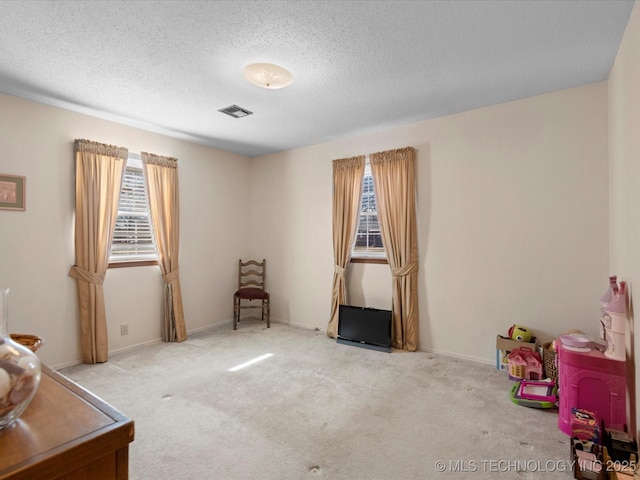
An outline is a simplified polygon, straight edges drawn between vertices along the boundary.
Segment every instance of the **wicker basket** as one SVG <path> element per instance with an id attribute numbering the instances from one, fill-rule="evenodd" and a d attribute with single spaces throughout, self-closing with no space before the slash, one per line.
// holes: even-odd
<path id="1" fill-rule="evenodd" d="M 552 342 L 548 342 L 542 345 L 543 355 L 544 372 L 546 377 L 552 379 L 557 385 L 558 381 L 558 368 L 557 363 L 556 352 L 551 349 Z"/>
<path id="2" fill-rule="evenodd" d="M 20 344 L 28 348 L 33 352 L 36 352 L 37 349 L 41 347 L 45 340 L 35 335 L 23 334 L 10 334 L 11 339 Z"/>

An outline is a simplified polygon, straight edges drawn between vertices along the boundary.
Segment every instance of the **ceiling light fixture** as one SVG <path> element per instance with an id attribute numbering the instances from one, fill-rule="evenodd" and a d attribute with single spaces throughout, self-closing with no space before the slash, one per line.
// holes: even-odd
<path id="1" fill-rule="evenodd" d="M 246 80 L 255 85 L 263 88 L 272 89 L 278 89 L 286 87 L 293 82 L 293 75 L 286 69 L 277 65 L 266 63 L 257 63 L 248 65 L 244 69 L 244 76 Z"/>

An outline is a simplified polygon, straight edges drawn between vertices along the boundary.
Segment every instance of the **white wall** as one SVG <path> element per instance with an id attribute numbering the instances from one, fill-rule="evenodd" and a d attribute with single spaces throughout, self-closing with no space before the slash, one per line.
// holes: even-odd
<path id="1" fill-rule="evenodd" d="M 607 83 L 599 83 L 503 104 L 366 135 L 256 158 L 251 165 L 252 252 L 270 261 L 269 289 L 272 294 L 272 314 L 279 321 L 325 330 L 329 315 L 333 265 L 331 215 L 333 159 L 409 146 L 417 148 L 420 316 L 420 348 L 494 363 L 496 334 L 505 334 L 512 322 L 529 326 L 545 341 L 572 327 L 597 336 L 599 299 L 608 281 L 608 202 Z M 348 280 L 352 303 L 389 309 L 391 278 L 387 266 L 370 264 L 351 267 Z"/>
<path id="2" fill-rule="evenodd" d="M 640 199 L 640 4 L 635 4 L 609 78 L 610 176 L 610 196 L 611 200 L 610 213 L 610 270 L 628 283 L 631 308 L 630 336 L 628 334 L 628 357 L 634 361 L 627 361 L 629 373 L 628 377 L 630 397 L 630 417 L 634 423 L 629 427 L 636 432 L 636 439 L 640 434 L 635 419 L 640 406 L 636 391 L 640 381 L 637 357 L 640 347 L 638 320 L 634 315 L 634 305 L 635 291 L 640 283 L 640 218 L 639 213 Z"/>
<path id="3" fill-rule="evenodd" d="M 249 252 L 249 198 L 247 193 L 250 171 L 248 158 L 6 95 L 0 95 L 0 173 L 26 176 L 26 212 L 0 211 L 0 287 L 11 288 L 9 303 L 9 328 L 10 332 L 35 333 L 45 338 L 46 343 L 38 352 L 43 361 L 53 367 L 78 362 L 80 358 L 75 282 L 67 274 L 75 259 L 73 247 L 75 174 L 73 139 L 82 138 L 125 147 L 134 152 L 146 151 L 178 158 L 181 205 L 180 271 L 187 330 L 193 331 L 213 324 L 230 321 L 232 314 L 232 295 L 237 283 L 237 259 Z M 161 334 L 163 284 L 158 266 L 108 269 L 104 286 L 108 321 L 110 351 L 158 340 Z M 120 336 L 119 324 L 129 324 L 129 336 Z"/>
<path id="4" fill-rule="evenodd" d="M 180 165 L 182 236 L 180 266 L 188 330 L 230 320 L 237 259 L 251 254 L 268 259 L 268 288 L 272 294 L 273 320 L 324 330 L 328 321 L 333 260 L 331 241 L 332 159 L 412 145 L 417 149 L 420 264 L 420 348 L 494 362 L 494 337 L 516 322 L 529 326 L 545 340 L 571 327 L 597 333 L 597 303 L 608 274 L 607 84 L 599 83 L 343 140 L 251 159 L 9 96 L 0 96 L 0 172 L 27 175 L 27 211 L 0 213 L 0 285 L 12 288 L 10 330 L 41 334 L 48 341 L 40 356 L 51 365 L 69 364 L 79 359 L 75 285 L 67 273 L 73 261 L 73 138 L 85 138 L 179 158 Z M 105 283 L 111 351 L 159 339 L 162 283 L 156 267 L 109 269 Z M 357 265 L 348 273 L 352 304 L 390 308 L 390 275 L 385 265 Z M 118 325 L 128 322 L 130 335 L 121 338 Z M 141 301 L 133 307 L 134 294 L 141 295 Z"/>

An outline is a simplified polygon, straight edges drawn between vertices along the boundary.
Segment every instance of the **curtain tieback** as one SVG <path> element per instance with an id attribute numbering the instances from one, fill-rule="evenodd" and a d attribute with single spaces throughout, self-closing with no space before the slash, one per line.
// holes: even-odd
<path id="1" fill-rule="evenodd" d="M 339 275 L 342 276 L 344 276 L 346 269 L 347 268 L 342 267 L 339 265 L 334 265 L 334 272 Z"/>
<path id="2" fill-rule="evenodd" d="M 97 274 L 81 268 L 75 265 L 73 265 L 70 270 L 69 275 L 73 278 L 84 281 L 91 284 L 98 285 L 103 285 L 105 274 Z"/>
<path id="3" fill-rule="evenodd" d="M 392 269 L 392 277 L 400 277 L 408 275 L 414 273 L 418 272 L 418 262 L 413 262 L 415 263 L 410 263 L 400 267 Z"/>
<path id="4" fill-rule="evenodd" d="M 179 270 L 177 266 L 174 270 L 162 276 L 163 280 L 168 284 L 173 282 L 178 279 L 179 274 L 178 273 Z"/>

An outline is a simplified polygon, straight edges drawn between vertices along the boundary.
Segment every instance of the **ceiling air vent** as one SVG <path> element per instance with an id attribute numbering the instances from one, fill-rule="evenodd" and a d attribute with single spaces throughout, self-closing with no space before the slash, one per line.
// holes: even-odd
<path id="1" fill-rule="evenodd" d="M 219 111 L 235 118 L 240 118 L 245 117 L 254 113 L 236 105 L 231 105 L 231 106 L 218 110 Z"/>

